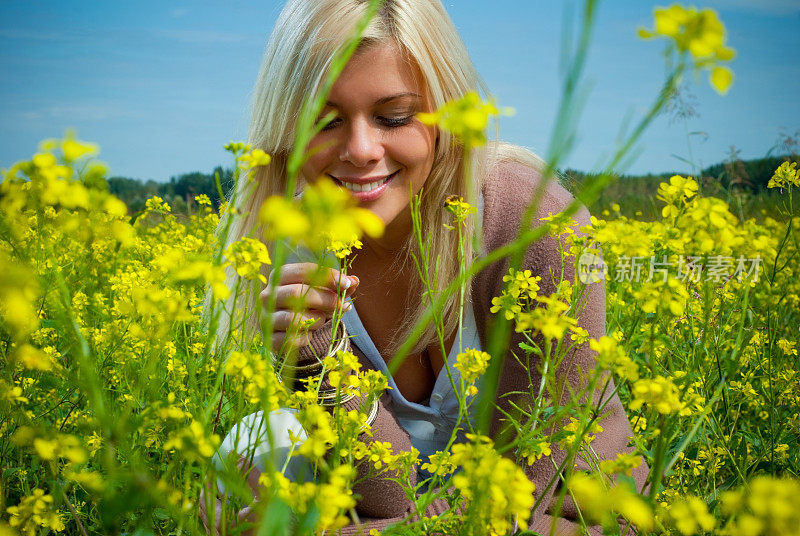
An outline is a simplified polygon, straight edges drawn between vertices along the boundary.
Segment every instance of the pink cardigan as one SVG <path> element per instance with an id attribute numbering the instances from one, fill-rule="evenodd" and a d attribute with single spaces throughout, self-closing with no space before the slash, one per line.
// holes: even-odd
<path id="1" fill-rule="evenodd" d="M 484 182 L 483 238 L 485 251 L 489 252 L 510 242 L 516 237 L 524 212 L 541 181 L 540 174 L 527 166 L 516 163 L 499 163 Z M 413 507 L 400 486 L 384 478 L 371 478 L 357 485 L 353 491 L 363 497 L 356 507 L 362 522 L 342 528 L 341 534 L 368 534 L 371 528 L 380 530 L 408 515 Z M 486 347 L 486 329 L 493 316 L 489 311 L 492 299 L 503 291 L 502 276 L 508 272 L 508 258 L 490 266 L 477 275 L 473 282 L 471 295 L 475 317 L 482 345 Z M 618 453 L 631 451 L 626 445 L 632 433 L 628 419 L 618 397 L 614 394 L 605 407 L 606 417 L 600 421 L 603 430 L 591 444 L 601 458 L 614 459 Z M 551 268 L 558 273 L 560 258 L 555 237 L 545 236 L 530 246 L 525 254 L 522 268 L 540 276 L 540 294 L 547 295 L 556 292 L 549 273 Z M 528 392 L 529 372 L 509 354 L 524 339 L 520 334 L 512 333 L 510 346 L 501 373 L 496 404 L 505 411 L 511 411 L 511 398 L 501 395 L 512 392 Z M 390 395 L 386 392 L 381 398 L 377 417 L 372 427 L 374 435 L 364 441 L 389 441 L 395 452 L 411 450 L 411 439 L 393 416 Z M 602 282 L 589 285 L 585 307 L 577 322 L 596 340 L 605 334 L 605 297 Z M 564 360 L 556 372 L 557 378 L 566 378 L 573 390 L 580 389 L 582 381 L 578 370 L 588 371 L 594 367 L 594 352 L 585 344 Z M 522 469 L 536 486 L 537 499 L 556 472 L 554 466 L 562 463 L 567 454 L 553 443 L 550 458 L 544 457 Z M 549 181 L 533 221 L 533 226 L 539 225 L 539 218 L 562 211 L 574 198 L 555 181 Z M 557 485 L 550 488 L 529 523 L 532 530 L 548 534 L 552 523 L 550 511 Z M 557 534 L 577 533 L 577 513 L 571 501 L 565 501 L 557 525 Z M 491 435 L 495 436 L 503 427 L 502 414 L 496 411 L 491 426 Z M 580 227 L 589 224 L 589 213 L 582 207 L 573 217 Z M 440 499 L 429 507 L 426 515 L 440 514 L 449 507 Z M 647 474 L 647 467 L 641 466 L 634 474 L 640 489 Z M 359 358 L 363 367 L 372 368 L 369 361 L 354 344 L 353 351 Z M 540 376 L 534 369 L 529 375 L 537 386 Z M 582 460 L 576 459 L 577 468 L 589 468 Z M 327 341 L 319 340 L 315 346 L 327 348 Z M 570 278 L 574 271 L 568 265 L 566 273 Z M 359 467 L 359 473 L 364 473 L 367 467 Z"/>

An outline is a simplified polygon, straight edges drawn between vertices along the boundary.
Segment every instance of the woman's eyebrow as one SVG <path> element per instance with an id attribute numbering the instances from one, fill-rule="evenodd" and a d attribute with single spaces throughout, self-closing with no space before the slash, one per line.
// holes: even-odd
<path id="1" fill-rule="evenodd" d="M 423 97 L 417 93 L 411 92 L 403 92 L 383 97 L 377 100 L 374 104 L 379 105 L 384 104 L 391 101 L 405 97 L 412 97 L 420 99 Z M 338 104 L 332 101 L 327 101 L 325 106 L 334 107 L 338 107 Z"/>
<path id="2" fill-rule="evenodd" d="M 421 95 L 411 92 L 403 92 L 405 93 L 400 93 L 381 98 L 376 101 L 375 104 L 378 105 L 397 99 L 405 97 L 410 97 L 421 98 Z"/>

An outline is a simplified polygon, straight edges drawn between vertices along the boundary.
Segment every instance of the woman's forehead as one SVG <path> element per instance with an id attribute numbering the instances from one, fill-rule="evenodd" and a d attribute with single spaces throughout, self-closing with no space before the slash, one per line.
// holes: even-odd
<path id="1" fill-rule="evenodd" d="M 397 45 L 392 42 L 371 44 L 359 50 L 353 55 L 334 85 L 329 98 L 330 104 L 338 104 L 338 101 L 345 99 L 349 100 L 355 97 L 367 103 L 378 105 L 393 101 L 424 101 L 428 93 L 421 71 L 414 60 Z"/>

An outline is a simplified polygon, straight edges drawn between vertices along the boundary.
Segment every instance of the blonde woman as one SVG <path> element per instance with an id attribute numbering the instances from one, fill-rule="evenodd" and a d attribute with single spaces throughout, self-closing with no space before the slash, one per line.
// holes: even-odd
<path id="1" fill-rule="evenodd" d="M 388 372 L 386 363 L 425 310 L 421 284 L 408 254 L 417 248 L 411 234 L 410 191 L 421 192 L 422 236 L 430 236 L 431 255 L 440 259 L 437 283 L 440 291 L 458 275 L 457 234 L 447 231 L 443 202 L 450 194 L 466 198 L 474 191 L 485 252 L 514 240 L 524 212 L 542 181 L 540 159 L 525 149 L 497 142 L 471 154 L 475 185 L 466 185 L 463 147 L 447 132 L 421 123 L 416 117 L 484 86 L 440 0 L 386 0 L 367 28 L 360 45 L 331 89 L 324 112 L 335 112 L 336 116 L 308 145 L 313 156 L 303 166 L 298 190 L 322 176 L 331 179 L 384 222 L 386 232 L 379 238 L 365 237 L 345 279 L 331 269 L 326 284 L 312 286 L 308 278 L 316 267 L 302 262 L 289 262 L 265 289 L 249 287 L 243 320 L 255 330 L 260 307 L 270 296 L 275 298 L 273 348 L 292 346 L 328 348 L 331 315 L 338 306 L 346 309 L 343 320 L 352 349 L 364 366 Z M 366 0 L 289 0 L 281 13 L 267 45 L 254 94 L 249 144 L 272 155 L 272 164 L 259 170 L 253 189 L 244 181 L 236 187 L 250 198 L 241 211 L 250 216 L 235 220 L 230 241 L 246 235 L 256 227 L 255 215 L 266 197 L 285 192 L 285 170 L 302 101 L 320 90 L 333 57 L 369 5 Z M 444 356 L 431 326 L 389 380 L 391 388 L 381 399 L 373 424 L 376 440 L 390 441 L 396 451 L 417 447 L 422 459 L 445 446 L 454 426 L 458 406 L 442 366 L 455 361 L 458 300 L 454 295 L 443 309 L 447 352 Z M 344 534 L 367 533 L 406 516 L 411 506 L 400 487 L 386 479 L 370 479 L 354 490 L 362 497 L 356 508 L 362 523 L 344 528 Z M 507 263 L 499 262 L 480 273 L 471 283 L 461 339 L 464 347 L 481 348 L 485 343 L 492 297 L 501 294 Z M 533 530 L 550 531 L 554 486 L 547 487 L 564 455 L 554 444 L 552 454 L 523 468 L 544 498 L 530 522 Z M 601 457 L 611 458 L 625 450 L 630 427 L 619 400 L 614 396 L 593 447 Z M 546 237 L 527 249 L 523 267 L 542 277 L 541 294 L 555 292 L 549 271 L 561 263 L 555 239 Z M 512 398 L 502 394 L 528 390 L 530 376 L 538 383 L 538 371 L 525 369 L 517 359 L 505 358 L 496 403 L 502 410 L 510 410 Z M 594 339 L 606 334 L 603 283 L 588 286 L 588 295 L 579 322 Z M 535 219 L 564 209 L 573 198 L 553 180 L 548 182 Z M 577 370 L 593 367 L 593 355 L 586 344 L 556 373 L 577 388 L 581 382 Z M 560 534 L 574 530 L 574 507 L 565 506 L 556 522 Z M 290 415 L 270 416 L 273 435 L 294 426 Z M 299 323 L 310 317 L 318 320 L 307 335 L 292 337 Z M 291 307 L 292 297 L 306 295 L 306 313 L 297 316 Z M 492 435 L 504 428 L 498 412 L 491 426 Z M 575 216 L 580 225 L 588 224 L 588 214 L 584 209 Z M 346 287 L 346 304 L 339 303 L 338 284 Z M 427 514 L 440 512 L 449 505 L 435 503 Z M 227 439 L 225 448 L 243 449 Z M 466 259 L 476 254 L 467 243 Z M 510 348 L 516 348 L 520 339 L 513 336 Z M 233 320 L 223 318 L 222 331 Z"/>

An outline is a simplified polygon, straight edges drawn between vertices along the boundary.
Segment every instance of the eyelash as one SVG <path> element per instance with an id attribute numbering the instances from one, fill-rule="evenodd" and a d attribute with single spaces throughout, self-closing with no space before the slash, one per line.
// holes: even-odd
<path id="1" fill-rule="evenodd" d="M 379 122 L 381 122 L 385 127 L 394 128 L 404 126 L 410 123 L 413 119 L 415 115 L 411 115 L 403 117 L 398 118 L 386 117 L 378 117 Z M 339 118 L 335 118 L 322 129 L 322 131 L 330 130 L 331 129 L 338 125 Z"/>

